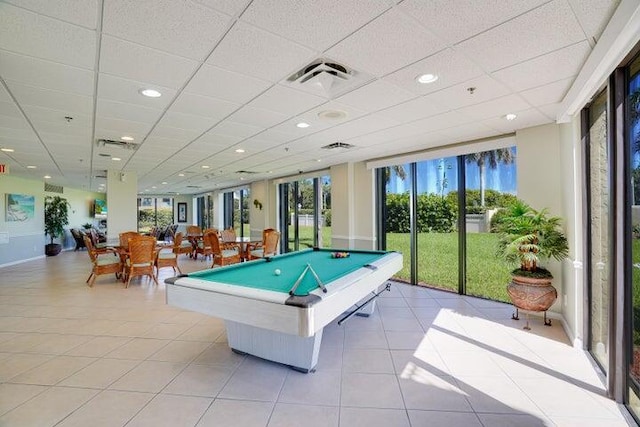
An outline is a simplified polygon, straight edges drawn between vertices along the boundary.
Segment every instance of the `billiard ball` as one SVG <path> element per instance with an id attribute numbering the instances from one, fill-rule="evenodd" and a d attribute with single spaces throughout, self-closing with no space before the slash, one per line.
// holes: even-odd
<path id="1" fill-rule="evenodd" d="M 275 269 L 274 272 L 275 275 L 279 276 L 281 274 L 281 270 L 279 269 Z"/>

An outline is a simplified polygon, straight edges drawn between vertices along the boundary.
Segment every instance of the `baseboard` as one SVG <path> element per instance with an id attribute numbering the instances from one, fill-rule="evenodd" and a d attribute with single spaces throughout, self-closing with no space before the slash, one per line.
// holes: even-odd
<path id="1" fill-rule="evenodd" d="M 31 258 L 24 259 L 8 263 L 2 264 L 0 264 L 0 268 L 21 264 L 27 262 L 44 258 L 46 257 L 44 254 L 39 256 Z"/>

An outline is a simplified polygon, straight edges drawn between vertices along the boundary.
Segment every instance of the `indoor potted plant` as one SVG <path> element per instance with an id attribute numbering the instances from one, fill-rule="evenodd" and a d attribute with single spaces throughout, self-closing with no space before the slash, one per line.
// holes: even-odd
<path id="1" fill-rule="evenodd" d="M 64 235 L 64 226 L 68 224 L 68 214 L 69 204 L 67 200 L 59 196 L 46 196 L 45 199 L 44 220 L 45 228 L 45 235 L 50 236 L 50 243 L 45 246 L 45 254 L 48 256 L 54 256 L 60 253 L 62 246 L 61 244 L 54 244 L 54 239 Z"/>
<path id="2" fill-rule="evenodd" d="M 546 318 L 546 311 L 557 298 L 557 292 L 551 283 L 553 277 L 551 273 L 540 265 L 541 261 L 553 258 L 560 261 L 567 257 L 569 252 L 568 242 L 561 228 L 561 218 L 548 215 L 547 209 L 535 210 L 523 201 L 517 200 L 507 210 L 496 226 L 500 236 L 498 247 L 498 255 L 502 257 L 508 262 L 518 264 L 519 268 L 512 271 L 512 280 L 506 288 L 512 302 L 517 309 L 545 312 L 545 324 L 550 325 Z M 517 310 L 513 318 L 518 319 Z"/>

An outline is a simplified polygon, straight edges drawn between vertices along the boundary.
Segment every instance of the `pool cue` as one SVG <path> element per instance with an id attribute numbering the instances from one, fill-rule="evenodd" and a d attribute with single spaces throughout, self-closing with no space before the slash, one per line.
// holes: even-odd
<path id="1" fill-rule="evenodd" d="M 315 271 L 308 262 L 307 264 L 308 268 L 311 272 L 315 278 L 319 286 L 325 294 L 326 292 L 327 294 L 327 290 L 326 288 L 320 279 Z"/>
<path id="2" fill-rule="evenodd" d="M 289 294 L 293 296 L 298 286 L 301 282 L 304 276 L 309 268 L 309 264 L 307 264 L 307 266 L 302 272 L 299 277 L 296 281 L 291 289 L 290 288 Z"/>

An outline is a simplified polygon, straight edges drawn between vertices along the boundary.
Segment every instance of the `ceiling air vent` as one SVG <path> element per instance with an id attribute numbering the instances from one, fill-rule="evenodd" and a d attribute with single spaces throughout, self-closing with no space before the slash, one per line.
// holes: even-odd
<path id="1" fill-rule="evenodd" d="M 255 171 L 239 170 L 237 171 L 236 172 L 236 173 L 241 174 L 255 174 L 259 173 Z"/>
<path id="2" fill-rule="evenodd" d="M 187 185 L 186 188 L 202 188 L 201 186 L 193 185 Z"/>
<path id="3" fill-rule="evenodd" d="M 293 88 L 316 94 L 325 96 L 331 98 L 361 85 L 365 82 L 372 79 L 372 77 L 349 68 L 330 59 L 326 58 L 319 58 L 299 70 L 286 79 L 283 83 Z"/>
<path id="4" fill-rule="evenodd" d="M 126 149 L 131 150 L 136 150 L 140 144 L 138 144 L 131 142 L 111 140 L 105 139 L 98 139 L 95 144 L 99 147 L 106 147 Z"/>
<path id="5" fill-rule="evenodd" d="M 62 193 L 64 191 L 62 186 L 46 183 L 44 183 L 44 190 L 45 192 Z"/>
<path id="6" fill-rule="evenodd" d="M 95 176 L 93 177 L 98 178 L 106 179 L 107 177 L 107 170 L 99 170 L 101 171 L 97 171 Z"/>
<path id="7" fill-rule="evenodd" d="M 347 143 L 341 142 L 335 142 L 322 147 L 320 148 L 327 149 L 336 149 L 340 148 L 349 149 L 355 147 L 352 145 Z"/>

